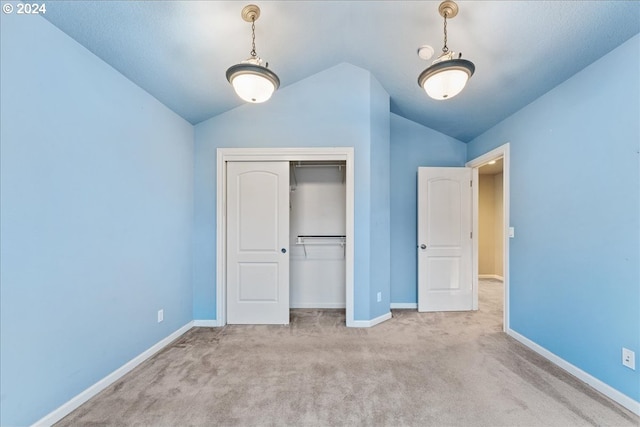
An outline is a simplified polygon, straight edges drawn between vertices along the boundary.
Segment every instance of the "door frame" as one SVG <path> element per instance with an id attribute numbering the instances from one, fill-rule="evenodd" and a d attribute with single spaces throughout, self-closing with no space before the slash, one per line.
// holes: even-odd
<path id="1" fill-rule="evenodd" d="M 481 166 L 485 165 L 490 161 L 503 157 L 503 273 L 504 277 L 503 282 L 503 331 L 508 331 L 510 322 L 509 289 L 510 291 L 509 268 L 509 247 L 510 239 L 509 235 L 510 221 L 510 145 L 508 142 L 496 148 L 467 162 L 465 166 L 473 168 L 477 172 Z M 474 310 L 478 308 L 478 238 L 473 238 L 473 269 L 474 291 Z M 478 221 L 479 211 L 479 183 L 473 186 L 472 194 L 473 200 L 473 219 L 472 230 L 474 237 L 479 236 L 479 225 Z"/>
<path id="2" fill-rule="evenodd" d="M 226 192 L 227 162 L 232 161 L 345 161 L 346 211 L 345 276 L 346 326 L 354 326 L 354 196 L 354 147 L 305 147 L 303 148 L 217 148 L 216 219 L 216 326 L 223 326 L 227 324 L 226 296 L 226 203 L 227 197 Z"/>

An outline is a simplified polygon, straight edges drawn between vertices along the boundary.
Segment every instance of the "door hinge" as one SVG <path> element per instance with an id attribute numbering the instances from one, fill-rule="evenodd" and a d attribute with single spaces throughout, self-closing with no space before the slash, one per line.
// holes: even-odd
<path id="1" fill-rule="evenodd" d="M 470 183 L 470 187 L 472 187 L 473 182 L 471 179 Z"/>
<path id="2" fill-rule="evenodd" d="M 470 237 L 472 240 L 473 236 L 473 234 L 471 231 L 470 233 Z"/>

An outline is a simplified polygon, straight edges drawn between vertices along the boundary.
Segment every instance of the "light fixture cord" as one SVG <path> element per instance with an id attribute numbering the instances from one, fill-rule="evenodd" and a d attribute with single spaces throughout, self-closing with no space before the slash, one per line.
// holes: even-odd
<path id="1" fill-rule="evenodd" d="M 447 53 L 449 50 L 449 48 L 447 46 L 447 14 L 446 12 L 442 15 L 444 15 L 444 43 L 443 50 L 442 48 L 443 53 Z"/>
<path id="2" fill-rule="evenodd" d="M 255 44 L 255 18 L 253 18 L 252 21 L 252 49 L 250 53 L 250 55 L 254 58 L 257 56 Z"/>

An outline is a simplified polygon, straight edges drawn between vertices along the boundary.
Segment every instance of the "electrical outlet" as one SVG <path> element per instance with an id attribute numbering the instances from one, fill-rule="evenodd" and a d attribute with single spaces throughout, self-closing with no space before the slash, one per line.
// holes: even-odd
<path id="1" fill-rule="evenodd" d="M 626 348 L 622 347 L 622 364 L 627 367 L 633 370 L 635 370 L 635 352 Z"/>
<path id="2" fill-rule="evenodd" d="M 381 302 L 382 296 L 381 292 L 378 292 L 377 295 L 377 302 Z"/>
<path id="3" fill-rule="evenodd" d="M 157 315 L 157 322 L 160 323 L 162 322 L 164 317 L 164 313 L 163 309 L 159 309 Z"/>

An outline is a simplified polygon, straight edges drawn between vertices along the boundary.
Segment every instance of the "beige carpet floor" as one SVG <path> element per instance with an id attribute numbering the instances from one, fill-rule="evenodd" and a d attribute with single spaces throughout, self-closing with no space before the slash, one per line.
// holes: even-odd
<path id="1" fill-rule="evenodd" d="M 394 310 L 392 319 L 370 329 L 346 328 L 343 310 L 292 310 L 290 326 L 228 326 L 221 328 L 195 328 L 59 422 L 57 426 L 564 426 L 639 426 L 639 418 L 512 339 L 502 332 L 502 283 L 495 281 L 482 281 L 480 288 L 480 311 L 460 313 L 418 313 L 413 310 Z"/>

